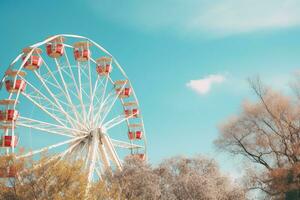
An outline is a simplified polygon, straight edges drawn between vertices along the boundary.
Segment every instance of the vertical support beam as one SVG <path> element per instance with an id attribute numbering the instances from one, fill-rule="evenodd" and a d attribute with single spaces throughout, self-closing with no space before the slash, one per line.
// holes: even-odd
<path id="1" fill-rule="evenodd" d="M 122 165 L 120 160 L 110 139 L 106 134 L 103 134 L 102 140 L 104 144 L 108 151 L 108 153 L 112 160 L 115 164 L 118 170 L 121 171 L 122 169 Z"/>

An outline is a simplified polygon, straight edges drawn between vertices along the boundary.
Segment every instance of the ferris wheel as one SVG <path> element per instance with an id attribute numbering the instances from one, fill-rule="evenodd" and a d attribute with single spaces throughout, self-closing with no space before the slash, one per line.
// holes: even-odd
<path id="1" fill-rule="evenodd" d="M 132 156 L 142 160 L 146 160 L 146 141 L 144 125 L 138 100 L 130 81 L 122 68 L 113 56 L 100 45 L 88 38 L 75 35 L 62 34 L 49 37 L 43 41 L 23 49 L 22 53 L 16 57 L 7 69 L 1 82 L 0 119 L 1 138 L 0 145 L 2 155 L 15 154 L 16 158 L 37 157 L 47 151 L 53 152 L 51 159 L 73 161 L 79 159 L 83 160 L 84 167 L 88 172 L 88 179 L 90 183 L 96 177 L 101 179 L 103 174 L 107 170 L 122 170 L 122 160 L 127 156 Z M 12 169 L 5 172 L 0 172 L 0 176 L 11 177 L 16 176 Z M 20 147 L 26 150 L 22 153 L 16 153 Z"/>

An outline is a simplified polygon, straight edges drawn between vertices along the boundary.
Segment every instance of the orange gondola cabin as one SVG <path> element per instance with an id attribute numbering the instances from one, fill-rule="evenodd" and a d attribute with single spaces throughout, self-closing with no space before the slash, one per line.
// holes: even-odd
<path id="1" fill-rule="evenodd" d="M 132 93 L 132 89 L 128 85 L 127 86 L 128 82 L 127 80 L 117 80 L 119 81 L 115 81 L 114 85 L 115 85 L 116 94 L 120 97 L 118 98 L 128 98 Z"/>
<path id="2" fill-rule="evenodd" d="M 105 76 L 111 73 L 112 71 L 112 58 L 108 57 L 102 57 L 96 60 L 97 65 L 96 68 L 97 73 L 101 76 Z"/>
<path id="3" fill-rule="evenodd" d="M 46 44 L 46 51 L 48 56 L 53 58 L 57 58 L 61 57 L 64 53 L 64 46 L 63 41 L 64 43 L 64 37 L 60 36 L 58 37 L 57 37 Z"/>
<path id="4" fill-rule="evenodd" d="M 24 54 L 22 58 L 24 62 L 25 59 L 25 63 L 23 67 L 28 70 L 34 70 L 39 69 L 42 64 L 42 59 L 40 55 L 42 52 L 42 50 L 38 48 L 32 48 L 31 47 L 23 49 L 23 52 Z"/>
<path id="5" fill-rule="evenodd" d="M 73 43 L 74 50 L 74 52 L 73 50 L 75 60 L 79 62 L 84 62 L 89 60 L 90 56 L 90 52 L 89 48 L 91 45 L 91 43 L 83 41 L 84 42 L 78 42 L 74 44 Z"/>
<path id="6" fill-rule="evenodd" d="M 22 71 L 18 71 L 8 70 L 6 73 L 7 79 L 6 77 L 5 82 L 6 90 L 10 93 L 23 92 L 25 90 L 26 86 L 26 82 L 22 79 L 19 77 L 23 77 L 27 74 L 26 73 Z"/>

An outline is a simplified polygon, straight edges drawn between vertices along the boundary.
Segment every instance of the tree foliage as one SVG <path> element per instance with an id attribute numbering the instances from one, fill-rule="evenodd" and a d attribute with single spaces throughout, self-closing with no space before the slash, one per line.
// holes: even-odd
<path id="1" fill-rule="evenodd" d="M 0 182 L 0 199 L 21 200 L 29 200 L 27 199 L 38 200 L 42 199 L 45 200 L 58 200 L 69 199 L 71 200 L 84 199 L 85 193 L 84 189 L 87 183 L 86 177 L 82 169 L 80 162 L 74 162 L 72 165 L 64 161 L 56 162 L 46 155 L 38 161 L 35 161 L 26 159 L 15 160 L 13 156 L 0 157 L 1 169 L 9 169 L 12 165 L 16 173 L 14 177 L 2 178 Z"/>
<path id="2" fill-rule="evenodd" d="M 180 157 L 175 157 L 164 161 L 155 168 L 139 159 L 129 158 L 125 160 L 122 171 L 112 173 L 109 171 L 104 175 L 100 181 L 93 183 L 86 194 L 87 183 L 86 174 L 83 170 L 80 162 L 71 163 L 64 161 L 57 162 L 54 160 L 49 162 L 50 157 L 46 156 L 38 162 L 30 160 L 14 160 L 14 157 L 4 157 L 0 158 L 1 167 L 7 169 L 7 167 L 13 165 L 18 173 L 15 178 L 1 179 L 0 184 L 0 199 L 11 200 L 23 200 L 27 199 L 40 200 L 50 199 L 57 200 L 82 200 L 110 200 L 114 199 L 119 200 L 194 200 L 242 200 L 246 198 L 243 189 L 233 184 L 229 178 L 221 174 L 215 161 L 201 156 L 192 158 Z"/>
<path id="3" fill-rule="evenodd" d="M 163 200 L 216 200 L 241 200 L 245 199 L 245 194 L 243 189 L 232 183 L 228 177 L 221 174 L 215 161 L 204 157 L 199 156 L 194 158 L 178 157 L 174 157 L 164 161 L 157 167 L 152 167 L 149 165 L 136 159 L 127 159 L 125 163 L 123 171 L 115 174 L 109 178 L 109 184 L 112 188 L 115 199 L 118 197 L 118 199 L 130 199 L 137 200 L 148 199 L 154 200 L 158 199 Z"/>
<path id="4" fill-rule="evenodd" d="M 246 174 L 248 178 L 247 183 L 250 189 L 259 189 L 267 193 L 270 197 L 282 199 L 285 193 L 292 190 L 300 189 L 299 179 L 300 171 L 300 114 L 299 99 L 284 95 L 264 86 L 259 79 L 254 79 L 249 82 L 258 99 L 256 102 L 245 101 L 242 106 L 242 111 L 239 115 L 226 120 L 221 126 L 219 138 L 215 142 L 218 148 L 235 155 L 243 156 L 256 165 Z"/>

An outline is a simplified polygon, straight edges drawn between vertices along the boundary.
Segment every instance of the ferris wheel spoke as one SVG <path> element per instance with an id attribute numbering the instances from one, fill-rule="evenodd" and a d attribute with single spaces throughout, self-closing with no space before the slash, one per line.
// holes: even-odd
<path id="1" fill-rule="evenodd" d="M 104 171 L 108 170 L 109 168 L 110 170 L 111 165 L 109 160 L 107 152 L 103 144 L 100 144 L 98 147 L 100 156 L 103 164 L 104 166 Z"/>
<path id="2" fill-rule="evenodd" d="M 90 154 L 91 160 L 88 172 L 88 182 L 90 183 L 92 180 L 95 168 L 96 161 L 97 149 L 97 148 L 99 144 L 99 140 L 97 139 L 93 139 L 92 143 L 91 156 Z"/>
<path id="3" fill-rule="evenodd" d="M 104 114 L 102 118 L 101 116 L 101 121 L 99 125 L 101 127 L 108 114 L 109 114 L 115 103 L 119 97 L 119 96 L 121 92 L 124 88 L 126 84 L 127 83 L 124 83 L 121 88 L 117 93 L 117 94 L 113 100 L 111 104 L 108 108 L 108 109 Z"/>
<path id="4" fill-rule="evenodd" d="M 63 102 L 65 101 L 60 100 L 60 98 L 56 99 L 58 100 L 65 105 L 72 108 L 73 105 L 67 97 L 68 97 L 67 93 L 66 92 L 62 87 L 58 80 L 57 79 L 54 75 L 52 71 L 46 62 L 42 59 L 44 64 L 46 67 L 47 71 L 46 75 L 52 78 L 55 83 L 53 83 L 50 81 L 44 78 L 44 82 L 45 81 L 50 84 L 59 89 L 62 93 L 64 97 L 69 102 L 67 103 Z M 58 68 L 57 71 L 62 68 L 60 66 L 57 60 L 56 61 L 56 65 L 58 65 L 57 68 Z M 75 112 L 74 114 L 76 114 Z"/>
<path id="5" fill-rule="evenodd" d="M 78 76 L 79 92 L 78 90 L 80 99 L 82 114 L 83 112 L 83 118 L 85 123 L 87 123 L 86 109 L 83 101 L 82 88 L 81 71 L 81 67 L 80 62 L 77 62 L 77 70 Z"/>
<path id="6" fill-rule="evenodd" d="M 98 88 L 98 84 L 100 77 L 101 76 L 98 76 L 94 85 L 94 88 L 92 92 L 91 100 L 88 113 L 88 116 L 91 116 L 93 112 L 92 110 L 93 108 L 94 102 L 93 104 L 95 96 L 97 88 Z"/>
<path id="7" fill-rule="evenodd" d="M 122 169 L 122 165 L 120 160 L 112 143 L 109 137 L 110 136 L 104 135 L 103 134 L 102 140 L 105 145 L 105 146 L 108 151 L 107 151 L 109 156 L 114 163 L 118 170 L 121 170 Z"/>
<path id="8" fill-rule="evenodd" d="M 85 162 L 84 166 L 86 170 L 88 168 L 88 164 L 90 161 L 90 157 L 92 149 L 91 144 L 90 146 L 90 141 L 87 141 L 88 144 L 86 150 Z"/>
<path id="9" fill-rule="evenodd" d="M 47 108 L 36 101 L 32 98 L 31 97 L 31 96 L 23 92 L 22 95 L 28 99 L 30 101 L 36 106 L 47 114 L 61 125 L 64 126 L 66 126 L 66 123 L 62 121 L 65 121 L 56 116 L 51 113 L 50 112 Z"/>
<path id="10" fill-rule="evenodd" d="M 104 111 L 102 109 L 106 103 L 110 98 L 112 96 L 115 94 L 115 91 L 113 90 L 110 91 L 106 97 L 105 96 L 107 88 L 108 80 L 108 76 L 107 76 L 103 90 L 101 97 L 100 103 L 99 100 L 96 105 L 97 108 L 98 106 L 98 109 L 95 115 L 95 118 L 94 123 L 95 123 L 100 119 L 101 113 L 102 112 Z"/>
<path id="11" fill-rule="evenodd" d="M 76 151 L 76 149 L 79 149 L 79 146 L 81 142 L 80 140 L 78 141 L 77 141 L 73 144 L 68 147 L 62 154 L 60 159 L 62 160 L 63 159 L 68 155 L 69 155 Z"/>
<path id="12" fill-rule="evenodd" d="M 20 126 L 24 127 L 38 130 L 50 133 L 61 135 L 69 137 L 74 137 L 81 134 L 81 135 L 86 134 L 86 132 L 75 129 L 62 126 L 53 124 L 51 123 L 45 122 L 38 120 L 33 119 L 20 116 L 17 122 L 17 125 Z"/>
<path id="13" fill-rule="evenodd" d="M 128 116 L 124 115 L 120 115 L 103 124 L 103 125 L 106 129 L 107 130 L 108 130 L 124 122 L 125 121 L 126 121 L 130 118 L 134 116 L 134 114 L 132 114 Z"/>
<path id="14" fill-rule="evenodd" d="M 73 72 L 72 67 L 69 60 L 67 53 L 65 53 L 65 57 L 67 65 L 68 68 L 71 76 L 71 78 L 75 87 L 77 94 L 75 95 L 79 100 L 80 102 L 83 115 L 85 114 L 84 107 L 84 105 L 82 97 L 80 93 L 80 89 L 81 85 L 79 86 L 76 80 L 75 76 Z M 64 50 L 64 52 L 66 52 L 66 50 L 65 46 L 63 46 Z M 84 120 L 82 121 L 85 121 L 84 115 L 83 118 L 80 118 Z"/>
<path id="15" fill-rule="evenodd" d="M 62 81 L 67 100 L 70 105 L 74 115 L 77 121 L 78 122 L 81 124 L 81 128 L 84 127 L 82 123 L 80 123 L 81 120 L 80 120 L 78 112 L 76 109 L 76 108 L 73 103 L 71 98 L 70 95 L 67 84 L 66 83 L 64 77 L 62 73 L 61 67 L 57 59 L 55 57 L 54 61 L 55 60 L 56 65 L 61 81 Z"/>
<path id="16" fill-rule="evenodd" d="M 111 91 L 103 101 L 101 99 L 100 105 L 96 106 L 98 107 L 97 113 L 96 111 L 94 123 L 99 127 L 99 123 L 97 124 L 97 123 L 101 118 L 102 113 L 103 113 L 108 106 L 108 105 L 110 101 L 109 101 L 111 98 L 112 97 L 115 95 L 115 91 L 113 90 L 111 90 Z"/>
<path id="17" fill-rule="evenodd" d="M 114 147 L 116 147 L 126 149 L 143 149 L 144 147 L 140 145 L 135 144 L 122 141 L 113 139 L 111 139 L 111 141 Z"/>
<path id="18" fill-rule="evenodd" d="M 103 179 L 101 173 L 97 167 L 95 167 L 95 171 L 100 180 L 102 180 Z M 100 167 L 100 169 L 101 169 L 101 168 Z"/>
<path id="19" fill-rule="evenodd" d="M 16 159 L 24 158 L 33 156 L 52 149 L 55 148 L 71 143 L 77 140 L 79 140 L 87 136 L 81 136 L 83 137 L 78 137 L 62 142 L 46 147 L 42 148 L 41 149 L 30 152 L 23 155 L 16 156 Z"/>
<path id="20" fill-rule="evenodd" d="M 56 104 L 55 104 L 39 90 L 35 87 L 28 81 L 22 78 L 26 83 L 27 85 L 27 89 L 30 88 L 33 90 L 29 93 L 25 92 L 20 93 L 36 106 L 58 122 L 59 123 L 64 126 L 66 126 L 66 123 L 58 117 L 51 113 L 51 111 L 55 110 L 62 114 L 65 115 L 59 108 L 58 109 Z M 47 108 L 47 104 L 53 106 L 53 107 L 51 110 L 48 106 Z"/>
<path id="21" fill-rule="evenodd" d="M 80 125 L 78 126 L 82 127 L 82 124 L 78 121 L 76 120 L 70 115 L 65 110 L 58 100 L 58 98 L 57 98 L 46 84 L 44 80 L 40 74 L 38 72 L 34 71 L 35 74 L 42 84 L 46 90 L 52 98 L 56 104 L 59 110 L 61 110 L 62 114 L 63 112 L 69 122 L 73 125 L 74 128 L 76 123 L 77 125 Z"/>
<path id="22" fill-rule="evenodd" d="M 94 89 L 92 89 L 92 85 L 90 81 L 91 93 L 90 101 L 89 110 L 87 115 L 88 117 L 90 122 L 90 126 L 93 126 L 93 117 L 94 117 L 92 113 L 93 113 L 94 105 L 93 107 L 94 103 L 94 100 L 96 92 L 96 88 L 97 89 L 100 76 L 97 76 L 97 77 L 96 81 L 94 85 Z M 91 74 L 90 70 L 89 69 L 89 74 Z M 90 66 L 89 67 L 90 69 Z"/>

